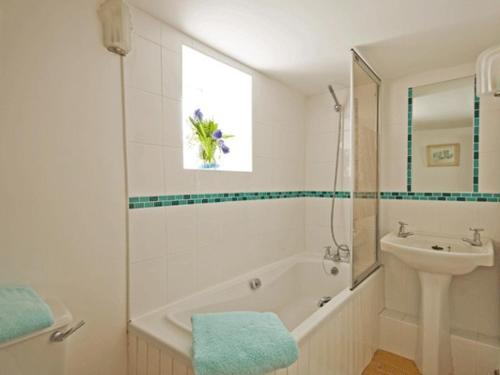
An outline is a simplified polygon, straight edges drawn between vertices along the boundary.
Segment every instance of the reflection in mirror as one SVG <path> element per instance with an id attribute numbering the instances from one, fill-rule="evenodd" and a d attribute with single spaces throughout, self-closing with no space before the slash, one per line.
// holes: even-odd
<path id="1" fill-rule="evenodd" d="M 412 190 L 430 192 L 471 192 L 473 185 L 473 160 L 474 86 L 474 77 L 466 77 L 413 88 L 410 102 L 412 110 L 411 135 L 408 140 L 412 155 Z"/>

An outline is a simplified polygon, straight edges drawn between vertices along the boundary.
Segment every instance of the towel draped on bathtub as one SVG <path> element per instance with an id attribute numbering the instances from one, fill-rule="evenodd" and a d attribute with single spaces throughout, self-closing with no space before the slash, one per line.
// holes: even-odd
<path id="1" fill-rule="evenodd" d="M 288 367 L 298 359 L 298 350 L 296 342 L 276 314 L 268 312 L 264 313 L 254 312 L 226 312 L 223 313 L 196 314 L 192 316 L 193 356 L 193 365 L 196 375 L 261 375 L 278 369 Z"/>
<path id="2" fill-rule="evenodd" d="M 48 327 L 54 323 L 53 314 L 49 307 L 35 291 L 31 287 L 23 286 L 0 286 L 0 343 L 6 342 L 29 334 Z"/>

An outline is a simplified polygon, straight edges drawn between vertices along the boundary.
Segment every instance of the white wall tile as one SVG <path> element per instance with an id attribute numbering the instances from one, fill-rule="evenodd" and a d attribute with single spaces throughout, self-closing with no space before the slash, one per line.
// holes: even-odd
<path id="1" fill-rule="evenodd" d="M 497 245 L 496 248 L 497 252 L 500 248 L 498 245 L 500 245 L 500 222 L 499 217 L 500 207 L 500 203 L 489 203 L 479 202 L 477 206 L 479 221 L 479 226 L 485 230 L 483 234 L 487 237 L 493 239 Z"/>
<path id="2" fill-rule="evenodd" d="M 253 151 L 255 156 L 258 157 L 272 158 L 272 157 L 276 156 L 274 148 L 275 144 L 275 137 L 279 135 L 275 129 L 271 125 L 262 123 L 254 122 L 253 131 Z"/>
<path id="3" fill-rule="evenodd" d="M 163 156 L 164 176 L 165 180 L 164 184 L 165 188 L 164 192 L 168 194 L 195 193 L 196 189 L 196 171 L 184 169 L 183 164 L 182 148 L 163 147 Z"/>
<path id="4" fill-rule="evenodd" d="M 197 230 L 197 207 L 194 205 L 190 205 L 186 206 L 176 206 L 168 207 L 166 211 L 167 223 L 167 239 L 168 253 L 176 253 L 189 251 L 193 251 L 197 245 L 197 240 L 196 236 Z"/>
<path id="5" fill-rule="evenodd" d="M 272 182 L 273 176 L 273 162 L 270 158 L 254 156 L 253 161 L 253 171 L 251 175 L 251 187 L 256 191 L 268 191 L 273 190 L 273 186 Z"/>
<path id="6" fill-rule="evenodd" d="M 161 40 L 161 22 L 142 11 L 134 7 L 130 7 L 132 17 L 133 31 L 138 35 L 155 43 L 160 44 Z"/>
<path id="7" fill-rule="evenodd" d="M 437 228 L 442 233 L 452 235 L 469 237 L 469 228 L 479 226 L 479 215 L 477 202 L 443 202 L 440 204 L 435 205 L 443 214 L 439 215 L 438 224 Z"/>
<path id="8" fill-rule="evenodd" d="M 162 91 L 162 68 L 161 47 L 154 43 L 135 34 L 133 34 L 132 42 L 134 47 L 125 59 L 126 82 L 129 86 L 143 90 L 154 94 L 161 95 Z"/>
<path id="9" fill-rule="evenodd" d="M 167 302 L 166 288 L 167 276 L 166 262 L 164 257 L 133 263 L 130 266 L 130 314 L 132 319 L 137 317 L 163 305 Z"/>
<path id="10" fill-rule="evenodd" d="M 129 196 L 138 196 L 159 195 L 164 191 L 163 170 L 162 147 L 154 145 L 148 145 L 131 142 L 127 142 L 128 185 Z"/>
<path id="11" fill-rule="evenodd" d="M 127 111 L 126 117 L 127 133 L 127 140 L 135 142 L 153 144 L 161 144 L 162 136 L 162 100 L 161 96 L 149 93 L 148 92 L 132 88 L 127 89 L 126 105 Z"/>
<path id="12" fill-rule="evenodd" d="M 251 172 L 224 171 L 196 170 L 197 191 L 201 193 L 219 192 L 239 192 L 252 190 L 251 185 L 253 180 Z"/>
<path id="13" fill-rule="evenodd" d="M 498 171 L 498 163 L 500 160 L 500 148 L 497 148 L 495 151 L 491 151 L 485 152 L 480 153 L 479 182 L 480 190 L 483 192 L 487 192 L 498 193 L 500 190 L 500 174 Z M 496 146 L 500 147 L 500 145 Z M 500 117 L 499 120 L 500 123 Z"/>
<path id="14" fill-rule="evenodd" d="M 185 251 L 176 253 L 172 253 L 167 256 L 167 301 L 170 302 L 193 293 L 196 289 L 196 272 L 195 251 L 194 250 Z"/>
<path id="15" fill-rule="evenodd" d="M 500 369 L 500 344 L 498 340 L 488 340 L 493 343 L 484 342 L 477 350 L 476 366 L 475 370 L 477 375 L 488 374 L 492 374 L 495 369 Z M 482 339 L 481 336 L 478 338 Z"/>
<path id="16" fill-rule="evenodd" d="M 182 56 L 180 52 L 175 52 L 165 48 L 162 48 L 161 56 L 162 66 L 162 88 L 163 96 L 173 99 L 180 100 L 182 99 Z"/>
<path id="17" fill-rule="evenodd" d="M 179 52 L 183 44 L 188 45 L 192 44 L 188 37 L 166 24 L 161 24 L 161 42 L 162 46 L 170 50 L 175 52 Z"/>
<path id="18" fill-rule="evenodd" d="M 334 162 L 328 161 L 330 162 L 307 162 L 306 165 L 305 177 L 306 181 L 306 190 L 312 190 L 327 191 L 332 190 L 333 186 L 333 180 Z M 340 182 L 340 177 L 339 175 L 338 186 L 337 190 L 347 190 Z"/>
<path id="19" fill-rule="evenodd" d="M 224 229 L 221 225 L 221 218 L 222 212 L 221 205 L 215 204 L 207 204 L 203 205 L 196 206 L 197 212 L 197 226 L 196 230 L 197 248 L 206 247 L 211 248 L 214 244 L 218 242 L 223 235 Z"/>
<path id="20" fill-rule="evenodd" d="M 163 144 L 169 146 L 178 148 L 182 147 L 183 128 L 182 113 L 182 105 L 181 101 L 175 100 L 168 98 L 164 98 L 162 104 L 162 112 Z"/>
<path id="21" fill-rule="evenodd" d="M 480 294 L 475 282 L 465 275 L 466 276 L 458 276 L 453 278 L 450 290 L 450 310 L 451 326 L 454 328 L 473 332 L 477 332 L 478 326 L 477 327 L 478 320 L 477 316 L 479 312 L 478 307 L 480 298 Z"/>
<path id="22" fill-rule="evenodd" d="M 306 137 L 306 161 L 311 162 L 335 162 L 336 153 L 337 135 L 334 131 L 323 133 L 308 133 Z"/>
<path id="23" fill-rule="evenodd" d="M 152 209 L 138 209 L 130 210 L 129 215 L 129 253 L 130 261 L 134 262 L 162 257 L 166 254 L 167 247 L 166 230 L 166 208 L 159 207 Z"/>
<path id="24" fill-rule="evenodd" d="M 482 152 L 490 152 L 497 151 L 499 147 L 500 143 L 500 129 L 499 125 L 500 121 L 500 109 L 496 110 L 490 110 L 483 108 L 485 107 L 484 98 L 481 102 L 480 113 L 480 158 L 482 158 Z"/>
<path id="25" fill-rule="evenodd" d="M 475 368 L 476 346 L 473 341 L 467 339 L 459 338 L 452 341 L 452 354 L 453 360 L 454 374 L 461 375 L 469 375 L 475 373 Z"/>

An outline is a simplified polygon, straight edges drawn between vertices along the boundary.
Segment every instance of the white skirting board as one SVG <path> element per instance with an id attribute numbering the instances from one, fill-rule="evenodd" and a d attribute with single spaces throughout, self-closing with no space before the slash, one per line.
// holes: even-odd
<path id="1" fill-rule="evenodd" d="M 497 338 L 491 338 L 468 332 L 464 332 L 452 331 L 451 340 L 454 375 L 493 375 L 495 370 L 500 368 L 500 340 Z M 417 347 L 418 333 L 418 322 L 416 318 L 393 310 L 384 310 L 380 315 L 380 348 L 414 360 Z"/>
<path id="2" fill-rule="evenodd" d="M 298 361 L 288 368 L 275 371 L 267 375 L 359 375 L 370 361 L 374 352 L 378 348 L 379 336 L 379 315 L 383 307 L 383 272 L 380 270 L 361 285 L 348 301 L 326 318 L 322 323 L 300 342 L 300 353 Z M 170 348 L 151 341 L 144 337 L 129 333 L 129 375 L 193 375 L 190 360 L 178 354 Z"/>

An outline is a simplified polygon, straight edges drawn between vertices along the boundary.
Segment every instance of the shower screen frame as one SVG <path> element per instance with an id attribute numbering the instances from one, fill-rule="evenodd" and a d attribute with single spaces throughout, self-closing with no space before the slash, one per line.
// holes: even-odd
<path id="1" fill-rule="evenodd" d="M 351 71 L 350 110 L 351 136 L 351 149 L 352 155 L 350 159 L 351 175 L 352 186 L 351 187 L 351 222 L 352 228 L 350 232 L 351 238 L 351 290 L 355 288 L 380 267 L 379 244 L 379 176 L 380 166 L 379 149 L 380 141 L 379 137 L 380 123 L 380 93 L 381 79 L 361 56 L 358 52 L 352 49 Z M 374 197 L 376 201 L 375 206 L 375 215 L 374 234 L 375 242 L 374 247 L 375 257 L 375 261 L 358 274 L 355 274 L 355 263 L 356 257 L 355 238 L 355 203 L 358 195 L 357 186 L 357 154 L 358 150 L 356 146 L 356 118 L 355 82 L 354 78 L 356 65 L 363 70 L 376 85 L 376 169 L 376 176 Z"/>

